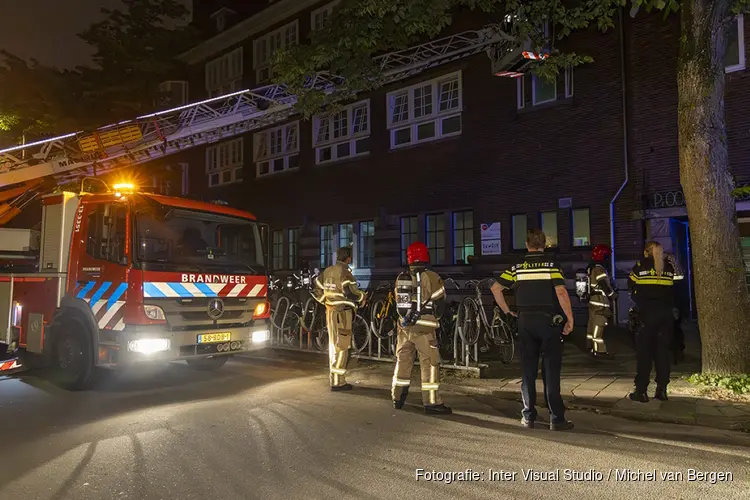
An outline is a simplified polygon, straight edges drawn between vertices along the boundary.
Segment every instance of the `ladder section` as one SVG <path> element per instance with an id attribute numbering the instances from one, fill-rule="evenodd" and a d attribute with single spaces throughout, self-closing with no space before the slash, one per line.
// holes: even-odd
<path id="1" fill-rule="evenodd" d="M 76 172 L 85 171 L 87 175 L 95 175 L 111 170 L 147 162 L 197 146 L 214 143 L 237 135 L 261 129 L 284 120 L 293 114 L 297 98 L 282 85 L 268 85 L 254 89 L 242 91 L 146 115 L 100 128 L 92 133 L 79 132 L 0 150 L 0 187 L 49 176 L 64 178 L 77 176 Z M 509 53 L 518 45 L 514 39 L 504 32 L 501 25 L 493 24 L 478 30 L 470 30 L 378 57 L 373 60 L 381 68 L 384 84 L 408 78 L 430 68 L 486 51 Z M 344 82 L 342 78 L 322 72 L 306 81 L 305 87 L 331 93 Z"/>

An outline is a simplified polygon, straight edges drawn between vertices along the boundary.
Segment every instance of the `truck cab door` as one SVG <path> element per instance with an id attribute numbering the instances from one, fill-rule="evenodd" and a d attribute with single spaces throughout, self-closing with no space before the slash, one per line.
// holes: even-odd
<path id="1" fill-rule="evenodd" d="M 79 249 L 72 277 L 75 281 L 73 296 L 87 302 L 101 330 L 124 330 L 123 315 L 128 286 L 128 274 L 130 266 L 130 241 L 129 206 L 125 200 L 114 202 L 87 202 L 84 207 L 84 230 L 83 248 Z"/>

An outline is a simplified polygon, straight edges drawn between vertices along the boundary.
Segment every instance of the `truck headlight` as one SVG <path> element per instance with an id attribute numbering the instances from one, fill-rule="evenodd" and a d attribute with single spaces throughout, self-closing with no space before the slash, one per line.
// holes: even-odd
<path id="1" fill-rule="evenodd" d="M 143 305 L 145 314 L 149 319 L 154 320 L 160 320 L 164 321 L 166 318 L 163 309 L 160 307 L 152 305 Z"/>
<path id="2" fill-rule="evenodd" d="M 133 340 L 128 343 L 128 350 L 134 352 L 144 354 L 148 354 L 170 350 L 170 339 L 162 338 L 155 338 L 149 339 L 143 339 Z"/>

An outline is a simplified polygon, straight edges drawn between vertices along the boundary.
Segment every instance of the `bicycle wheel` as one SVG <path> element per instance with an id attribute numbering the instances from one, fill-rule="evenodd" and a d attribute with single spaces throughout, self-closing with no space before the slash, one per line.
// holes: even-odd
<path id="1" fill-rule="evenodd" d="M 369 344 L 370 340 L 370 329 L 368 323 L 361 315 L 357 314 L 354 318 L 352 328 L 352 343 L 353 347 L 357 353 L 363 352 Z"/>
<path id="2" fill-rule="evenodd" d="M 480 335 L 480 321 L 479 305 L 473 297 L 465 297 L 459 305 L 457 320 L 457 329 L 460 336 L 464 343 L 468 346 L 473 346 L 478 342 Z"/>
<path id="3" fill-rule="evenodd" d="M 301 318 L 301 323 L 304 329 L 308 331 L 313 331 L 313 327 L 315 323 L 317 323 L 318 316 L 320 315 L 320 309 L 317 307 L 321 304 L 312 297 L 309 297 L 304 304 L 302 311 Z"/>
<path id="4" fill-rule="evenodd" d="M 283 343 L 292 347 L 299 347 L 299 336 L 300 320 L 299 316 L 296 312 L 289 310 L 284 318 L 284 322 L 281 328 Z"/>
<path id="5" fill-rule="evenodd" d="M 507 364 L 511 362 L 514 356 L 515 348 L 514 336 L 509 324 L 498 317 L 493 320 L 492 329 L 492 340 L 494 344 L 498 349 L 500 356 L 501 363 Z"/>
<path id="6" fill-rule="evenodd" d="M 328 351 L 329 347 L 329 335 L 325 316 L 319 312 L 316 316 L 311 330 L 311 335 L 313 335 L 313 344 L 318 351 Z"/>
<path id="7" fill-rule="evenodd" d="M 381 340 L 393 335 L 395 328 L 395 323 L 391 315 L 386 313 L 387 306 L 387 302 L 383 300 L 379 300 L 371 307 L 371 316 L 370 327 L 374 335 Z"/>

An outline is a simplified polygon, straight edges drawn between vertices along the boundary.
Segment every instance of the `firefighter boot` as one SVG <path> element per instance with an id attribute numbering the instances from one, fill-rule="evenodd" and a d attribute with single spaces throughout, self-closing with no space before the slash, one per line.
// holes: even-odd
<path id="1" fill-rule="evenodd" d="M 409 390 L 408 386 L 401 388 L 401 393 L 398 399 L 393 400 L 393 408 L 396 409 L 402 409 L 408 395 L 408 390 Z"/>
<path id="2" fill-rule="evenodd" d="M 452 413 L 452 408 L 448 407 L 443 404 L 439 404 L 437 405 L 425 405 L 424 408 L 425 413 L 430 414 L 436 414 L 447 415 Z"/>
<path id="3" fill-rule="evenodd" d="M 348 383 L 338 386 L 331 386 L 331 391 L 333 392 L 348 391 L 353 389 L 352 385 Z"/>

